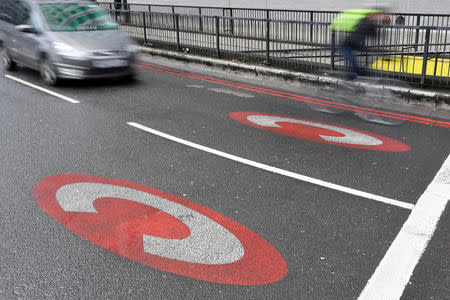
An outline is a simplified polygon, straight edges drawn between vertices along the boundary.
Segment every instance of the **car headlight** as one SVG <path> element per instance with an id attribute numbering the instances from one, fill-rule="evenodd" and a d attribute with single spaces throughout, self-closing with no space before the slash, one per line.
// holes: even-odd
<path id="1" fill-rule="evenodd" d="M 86 52 L 77 49 L 67 44 L 60 42 L 53 42 L 53 47 L 56 53 L 60 55 L 76 59 L 81 59 L 86 57 L 87 56 Z"/>

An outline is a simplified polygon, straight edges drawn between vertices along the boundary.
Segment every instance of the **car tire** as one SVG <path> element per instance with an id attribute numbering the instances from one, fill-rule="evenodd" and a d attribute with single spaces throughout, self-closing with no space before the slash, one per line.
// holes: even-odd
<path id="1" fill-rule="evenodd" d="M 137 81 L 137 78 L 135 73 L 133 73 L 135 72 L 131 73 L 123 77 L 124 81 L 127 83 L 133 83 Z"/>
<path id="2" fill-rule="evenodd" d="M 6 47 L 0 45 L 0 56 L 1 62 L 4 67 L 7 71 L 12 71 L 16 68 L 16 64 L 11 58 L 6 48 Z"/>
<path id="3" fill-rule="evenodd" d="M 58 79 L 55 71 L 47 59 L 43 59 L 40 63 L 40 67 L 39 72 L 40 70 L 40 75 L 42 79 L 46 85 L 54 86 L 58 84 Z"/>

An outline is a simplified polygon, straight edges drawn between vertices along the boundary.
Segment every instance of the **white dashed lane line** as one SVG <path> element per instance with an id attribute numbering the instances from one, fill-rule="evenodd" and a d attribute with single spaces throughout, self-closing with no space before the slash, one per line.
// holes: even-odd
<path id="1" fill-rule="evenodd" d="M 81 103 L 77 100 L 71 98 L 52 91 L 47 89 L 33 84 L 23 80 L 10 75 L 5 75 L 5 77 L 12 80 L 27 86 L 38 90 L 63 100 L 69 102 L 73 104 L 78 104 Z"/>
<path id="2" fill-rule="evenodd" d="M 136 128 L 172 141 L 209 153 L 225 158 L 251 166 L 257 168 L 285 176 L 331 189 L 364 198 L 392 205 L 411 210 L 415 207 L 413 204 L 400 201 L 369 193 L 350 188 L 299 174 L 274 167 L 253 161 L 230 154 L 181 139 L 134 122 L 127 122 L 127 124 Z"/>

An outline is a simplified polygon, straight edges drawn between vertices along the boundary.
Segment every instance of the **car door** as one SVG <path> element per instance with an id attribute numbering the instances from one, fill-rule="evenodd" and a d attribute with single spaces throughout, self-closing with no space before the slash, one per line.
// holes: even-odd
<path id="1" fill-rule="evenodd" d="M 14 37 L 16 34 L 15 22 L 13 14 L 14 10 L 13 11 L 14 0 L 0 0 L 0 40 L 3 46 L 7 49 L 8 53 L 11 58 L 16 59 L 18 54 L 17 51 Z"/>
<path id="2" fill-rule="evenodd" d="M 23 32 L 19 30 L 15 30 L 14 42 L 16 46 L 15 47 L 17 50 L 17 55 L 20 61 L 24 64 L 35 69 L 38 65 L 38 51 L 40 43 L 41 36 L 40 34 L 41 30 L 37 22 L 37 16 L 35 12 L 32 12 L 31 6 L 26 2 L 20 0 L 16 2 L 16 8 L 17 12 L 15 20 L 16 22 L 16 26 L 23 25 L 31 25 L 36 31 L 36 33 L 27 32 Z"/>

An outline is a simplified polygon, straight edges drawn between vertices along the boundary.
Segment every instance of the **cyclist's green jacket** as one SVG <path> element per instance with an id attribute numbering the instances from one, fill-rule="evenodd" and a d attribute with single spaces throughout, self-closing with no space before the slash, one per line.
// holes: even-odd
<path id="1" fill-rule="evenodd" d="M 361 21 L 369 15 L 382 12 L 378 10 L 348 10 L 339 14 L 338 16 L 331 25 L 332 30 L 342 31 L 349 32 L 354 32 Z"/>

